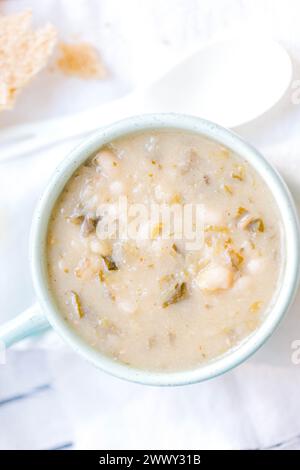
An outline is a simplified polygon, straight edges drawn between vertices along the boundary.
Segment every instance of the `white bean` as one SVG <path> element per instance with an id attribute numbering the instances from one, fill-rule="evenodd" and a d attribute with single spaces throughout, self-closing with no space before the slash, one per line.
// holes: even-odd
<path id="1" fill-rule="evenodd" d="M 109 187 L 112 194 L 117 196 L 123 194 L 124 192 L 124 184 L 120 181 L 116 180 L 111 183 Z"/>
<path id="2" fill-rule="evenodd" d="M 205 207 L 203 216 L 204 218 L 204 224 L 207 225 L 222 225 L 224 222 L 224 216 L 222 212 L 215 209 L 209 208 L 210 207 Z"/>
<path id="3" fill-rule="evenodd" d="M 253 258 L 255 259 L 251 259 L 247 264 L 247 268 L 248 272 L 252 274 L 256 274 L 264 270 L 266 264 L 264 258 Z"/>
<path id="4" fill-rule="evenodd" d="M 112 177 L 118 174 L 119 170 L 119 162 L 117 158 L 115 156 L 113 152 L 107 149 L 103 149 L 96 155 L 95 160 L 100 169 L 101 172 L 108 178 Z"/>
<path id="5" fill-rule="evenodd" d="M 207 268 L 199 273 L 196 279 L 199 288 L 203 290 L 213 291 L 221 289 L 227 289 L 231 287 L 233 283 L 233 275 L 232 271 L 225 267 L 220 265 L 214 265 Z"/>
<path id="6" fill-rule="evenodd" d="M 253 281 L 253 279 L 248 275 L 244 275 L 237 279 L 237 280 L 234 285 L 234 290 L 240 291 L 241 290 L 246 290 L 251 288 Z"/>

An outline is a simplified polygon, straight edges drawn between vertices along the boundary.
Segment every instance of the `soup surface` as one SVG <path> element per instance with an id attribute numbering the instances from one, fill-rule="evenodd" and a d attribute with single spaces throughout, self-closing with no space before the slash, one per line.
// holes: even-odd
<path id="1" fill-rule="evenodd" d="M 48 230 L 47 256 L 50 287 L 61 314 L 72 328 L 92 346 L 118 361 L 139 368 L 156 371 L 173 371 L 193 368 L 222 354 L 239 343 L 260 325 L 276 291 L 282 262 L 281 245 L 282 241 L 280 217 L 273 196 L 261 178 L 247 162 L 219 144 L 195 134 L 177 131 L 149 131 L 124 137 L 107 145 L 80 167 L 70 179 L 58 200 L 52 214 Z M 150 212 L 150 207 L 162 207 L 174 215 L 170 224 L 162 217 L 137 217 L 138 209 Z M 177 224 L 188 205 L 198 214 L 190 225 L 194 238 Z M 120 228 L 125 218 L 125 208 L 119 204 L 121 199 L 134 209 L 126 221 L 133 224 L 132 234 L 121 232 Z"/>

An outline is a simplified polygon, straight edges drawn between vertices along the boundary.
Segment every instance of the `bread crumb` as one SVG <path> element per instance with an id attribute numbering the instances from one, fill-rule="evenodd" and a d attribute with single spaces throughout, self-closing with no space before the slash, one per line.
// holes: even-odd
<path id="1" fill-rule="evenodd" d="M 30 11 L 26 11 L 12 15 L 0 15 L 0 111 L 13 108 L 17 96 L 20 92 L 41 69 L 44 68 L 50 55 L 52 54 L 57 38 L 57 33 L 55 28 L 50 23 L 34 32 L 31 28 L 32 15 Z"/>
<path id="2" fill-rule="evenodd" d="M 107 75 L 107 71 L 103 63 L 97 50 L 90 44 L 86 42 L 74 43 L 73 44 L 61 42 L 59 45 L 59 53 L 60 55 L 57 61 L 57 65 L 63 73 L 85 79 L 104 79 Z"/>

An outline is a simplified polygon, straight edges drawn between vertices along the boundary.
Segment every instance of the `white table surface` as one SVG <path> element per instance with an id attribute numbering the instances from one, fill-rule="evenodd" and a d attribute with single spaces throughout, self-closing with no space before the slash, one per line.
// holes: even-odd
<path id="1" fill-rule="evenodd" d="M 280 327 L 268 342 L 254 357 L 234 371 L 209 382 L 192 386 L 169 389 L 145 387 L 120 381 L 96 370 L 74 354 L 52 333 L 36 344 L 31 342 L 8 352 L 5 365 L 0 365 L 0 449 L 45 448 L 153 449 L 242 448 L 300 448 L 300 367 L 291 363 L 291 341 L 300 339 L 299 298 Z M 88 107 L 96 99 L 100 103 L 121 95 L 153 76 L 197 44 L 234 28 L 266 31 L 285 45 L 294 61 L 294 79 L 300 79 L 300 36 L 299 23 L 300 5 L 297 0 L 187 0 L 83 0 L 8 0 L 1 3 L 0 8 L 15 11 L 31 5 L 37 25 L 48 18 L 58 26 L 64 38 L 81 38 L 96 43 L 110 71 L 110 78 L 104 82 L 84 82 L 74 79 L 63 79 L 58 73 L 44 71 L 19 99 L 15 111 L 0 114 L 0 126 L 54 116 Z M 28 263 L 28 235 L 34 207 L 56 165 L 74 145 L 75 140 L 14 162 L 0 164 L 0 287 L 1 321 L 11 318 L 31 304 L 34 298 Z M 292 89 L 275 108 L 256 121 L 237 129 L 239 133 L 258 148 L 279 170 L 286 180 L 300 209 L 300 105 L 292 102 Z"/>

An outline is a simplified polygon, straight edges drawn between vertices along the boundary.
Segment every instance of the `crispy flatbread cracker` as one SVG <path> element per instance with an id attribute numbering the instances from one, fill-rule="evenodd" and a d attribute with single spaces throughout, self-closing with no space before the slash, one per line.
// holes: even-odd
<path id="1" fill-rule="evenodd" d="M 0 15 L 0 110 L 13 109 L 17 95 L 43 67 L 44 68 L 54 49 L 57 39 L 57 33 L 55 28 L 50 23 L 34 31 L 31 28 L 32 15 L 30 11 L 26 11 L 13 15 Z"/>

